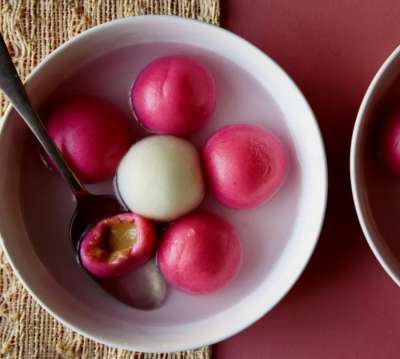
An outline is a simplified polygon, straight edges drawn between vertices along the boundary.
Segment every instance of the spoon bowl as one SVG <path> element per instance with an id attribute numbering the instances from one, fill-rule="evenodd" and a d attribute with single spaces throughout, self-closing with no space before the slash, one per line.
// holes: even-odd
<path id="1" fill-rule="evenodd" d="M 109 195 L 93 195 L 89 193 L 86 193 L 77 199 L 75 211 L 71 219 L 69 230 L 70 237 L 75 250 L 77 254 L 79 253 L 80 241 L 82 237 L 89 227 L 105 217 L 109 217 L 126 211 L 128 210 L 113 196 Z"/>

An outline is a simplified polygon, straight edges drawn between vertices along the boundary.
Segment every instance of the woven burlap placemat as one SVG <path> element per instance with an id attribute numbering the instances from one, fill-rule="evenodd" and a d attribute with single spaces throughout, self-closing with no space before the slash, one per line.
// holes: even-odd
<path id="1" fill-rule="evenodd" d="M 0 29 L 11 52 L 20 74 L 24 78 L 49 53 L 70 38 L 83 31 L 98 24 L 114 19 L 130 16 L 152 14 L 176 15 L 193 18 L 215 24 L 219 23 L 219 0 L 87 0 L 83 1 L 55 0 L 0 0 Z M 176 359 L 211 359 L 211 352 L 209 347 L 187 352 L 172 354 L 155 354 L 133 353 L 128 351 L 115 349 L 100 344 L 81 336 L 65 327 L 54 319 L 35 302 L 15 277 L 3 254 L 0 252 L 0 358 L 27 359 L 33 358 L 48 359 L 58 358 L 117 359 L 167 358 Z M 4 113 L 7 103 L 0 94 L 0 116 Z"/>

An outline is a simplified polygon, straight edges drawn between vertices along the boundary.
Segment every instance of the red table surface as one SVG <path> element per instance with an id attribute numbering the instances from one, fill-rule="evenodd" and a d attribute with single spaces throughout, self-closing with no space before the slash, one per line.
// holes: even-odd
<path id="1" fill-rule="evenodd" d="M 316 251 L 304 274 L 288 295 L 266 316 L 243 332 L 217 345 L 215 351 L 217 359 L 258 358 L 288 359 L 293 358 L 342 358 L 383 359 L 400 358 L 400 290 L 390 279 L 379 265 L 366 243 L 357 220 L 351 196 L 349 173 L 349 150 L 352 131 L 358 108 L 369 83 L 383 61 L 400 42 L 400 0 L 226 0 L 222 6 L 223 26 L 252 42 L 279 63 L 301 88 L 315 113 L 325 141 L 329 166 L 329 197 L 325 224 Z"/>

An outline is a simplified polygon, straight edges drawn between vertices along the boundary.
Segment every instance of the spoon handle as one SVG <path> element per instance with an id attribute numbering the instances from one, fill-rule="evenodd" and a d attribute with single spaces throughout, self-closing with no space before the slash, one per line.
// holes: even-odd
<path id="1" fill-rule="evenodd" d="M 5 94 L 14 107 L 29 127 L 41 145 L 58 169 L 60 173 L 69 185 L 75 197 L 78 198 L 88 193 L 71 169 L 64 160 L 58 149 L 49 136 L 45 127 L 37 114 L 33 109 L 23 84 L 12 61 L 3 38 L 0 33 L 0 88 Z"/>

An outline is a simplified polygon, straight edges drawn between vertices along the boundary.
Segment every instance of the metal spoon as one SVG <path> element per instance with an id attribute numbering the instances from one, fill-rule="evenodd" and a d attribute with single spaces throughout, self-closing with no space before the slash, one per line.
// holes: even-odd
<path id="1" fill-rule="evenodd" d="M 23 84 L 14 66 L 2 36 L 0 34 L 0 88 L 6 95 L 13 106 L 23 119 L 53 162 L 61 175 L 70 187 L 76 203 L 76 208 L 70 223 L 70 236 L 77 258 L 79 258 L 79 243 L 83 233 L 90 225 L 103 218 L 126 210 L 115 197 L 108 195 L 94 195 L 88 192 L 68 165 L 49 136 L 43 124 L 33 109 Z M 152 261 L 139 270 L 122 278 L 118 279 L 118 284 L 113 285 L 111 281 L 95 280 L 110 294 L 131 306 L 142 309 L 154 309 L 163 303 L 167 290 L 166 283 L 158 271 L 153 258 Z"/>

